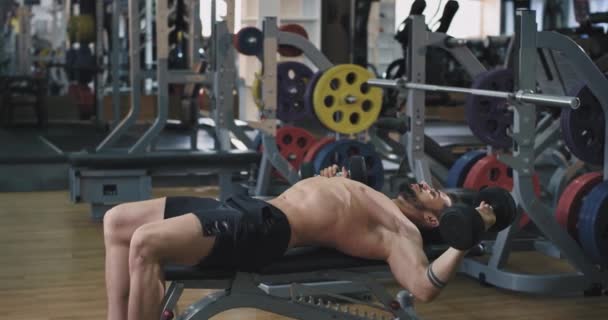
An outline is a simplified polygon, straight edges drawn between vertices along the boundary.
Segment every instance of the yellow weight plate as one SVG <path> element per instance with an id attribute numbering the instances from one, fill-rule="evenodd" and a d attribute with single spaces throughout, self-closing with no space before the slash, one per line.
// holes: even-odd
<path id="1" fill-rule="evenodd" d="M 263 109 L 262 92 L 262 86 L 261 73 L 257 72 L 256 71 L 254 78 L 251 89 L 253 98 L 256 105 L 260 110 Z"/>
<path id="2" fill-rule="evenodd" d="M 41 69 L 47 69 L 48 60 L 51 56 L 53 54 L 53 50 L 51 48 L 45 47 L 40 50 L 37 55 L 40 60 L 35 64 Z"/>
<path id="3" fill-rule="evenodd" d="M 325 71 L 316 83 L 313 94 L 314 110 L 319 120 L 328 128 L 339 133 L 351 134 L 363 131 L 370 127 L 377 119 L 381 110 L 382 96 L 382 89 L 369 86 L 366 82 L 374 76 L 371 72 L 360 66 L 352 64 L 344 64 L 335 66 Z"/>
<path id="4" fill-rule="evenodd" d="M 67 28 L 68 36 L 70 42 L 78 42 L 82 44 L 87 44 L 95 41 L 96 36 L 95 29 L 95 23 L 93 15 L 81 15 L 79 16 L 74 16 L 70 17 Z"/>

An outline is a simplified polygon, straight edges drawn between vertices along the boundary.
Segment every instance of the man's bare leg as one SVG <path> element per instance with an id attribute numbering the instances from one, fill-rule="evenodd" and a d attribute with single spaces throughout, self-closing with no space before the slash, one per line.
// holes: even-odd
<path id="1" fill-rule="evenodd" d="M 159 319 L 161 312 L 161 303 L 163 297 L 159 288 L 162 284 L 162 263 L 172 263 L 184 265 L 195 265 L 210 253 L 216 237 L 205 237 L 199 220 L 194 214 L 185 215 L 144 225 L 137 229 L 133 235 L 130 248 L 129 257 L 130 285 L 128 313 L 128 320 L 149 319 Z"/>
<path id="2" fill-rule="evenodd" d="M 165 197 L 146 201 L 122 204 L 115 207 L 108 211 L 104 217 L 104 240 L 106 253 L 105 266 L 107 298 L 108 308 L 107 319 L 112 320 L 126 320 L 128 303 L 129 289 L 129 248 L 132 237 L 136 229 L 147 223 L 164 220 Z"/>

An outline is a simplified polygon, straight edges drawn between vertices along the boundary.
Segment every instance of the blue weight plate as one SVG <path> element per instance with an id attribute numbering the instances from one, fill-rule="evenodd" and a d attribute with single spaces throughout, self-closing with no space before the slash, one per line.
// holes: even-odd
<path id="1" fill-rule="evenodd" d="M 329 144 L 320 149 L 315 157 L 313 163 L 316 172 L 331 165 L 336 164 L 341 167 L 345 165 L 347 159 L 353 155 L 360 155 L 364 157 L 367 167 L 368 178 L 367 179 L 369 186 L 377 190 L 381 190 L 384 184 L 384 172 L 381 158 L 372 145 L 352 140 L 340 140 Z"/>
<path id="2" fill-rule="evenodd" d="M 513 112 L 508 110 L 506 99 L 476 95 L 468 95 L 465 106 L 465 113 L 467 122 L 474 135 L 484 142 L 497 148 L 508 148 L 512 146 L 512 139 L 507 133 L 507 129 L 513 124 Z M 484 72 L 476 76 L 471 87 L 474 89 L 480 89 L 500 91 L 513 91 L 513 76 L 512 71 L 505 69 L 497 69 Z"/>
<path id="3" fill-rule="evenodd" d="M 459 158 L 449 170 L 448 175 L 446 182 L 446 188 L 461 188 L 471 167 L 480 159 L 486 155 L 486 152 L 477 150 L 473 150 L 466 153 Z"/>
<path id="4" fill-rule="evenodd" d="M 291 61 L 279 63 L 277 67 L 277 90 L 278 88 L 277 100 L 278 100 L 276 113 L 278 119 L 287 122 L 301 121 L 314 118 L 314 112 L 305 101 L 305 96 L 308 83 L 313 76 L 313 71 L 307 66 L 299 62 Z"/>
<path id="5" fill-rule="evenodd" d="M 587 86 L 581 85 L 569 92 L 569 95 L 579 97 L 581 105 L 578 109 L 574 110 L 570 108 L 563 108 L 561 114 L 560 123 L 564 141 L 573 154 L 583 161 L 597 165 L 602 165 L 604 156 L 604 139 L 605 123 L 603 110 L 600 103 Z"/>
<path id="6" fill-rule="evenodd" d="M 577 225 L 579 239 L 584 251 L 591 257 L 593 261 L 605 267 L 608 266 L 608 181 L 604 181 L 592 189 L 588 195 L 584 198 L 582 207 L 579 214 L 578 227 Z"/>
<path id="7" fill-rule="evenodd" d="M 317 124 L 319 121 L 314 110 L 314 104 L 313 97 L 314 91 L 316 84 L 321 76 L 323 75 L 323 71 L 317 71 L 308 82 L 305 92 L 304 97 L 305 109 L 307 110 L 311 110 L 312 114 L 312 118 L 316 120 Z"/>

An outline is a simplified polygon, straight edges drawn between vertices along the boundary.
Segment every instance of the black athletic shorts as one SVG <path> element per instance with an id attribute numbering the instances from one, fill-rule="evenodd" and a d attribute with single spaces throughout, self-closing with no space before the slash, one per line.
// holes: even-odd
<path id="1" fill-rule="evenodd" d="M 235 196 L 228 199 L 223 203 L 211 198 L 185 197 L 167 197 L 165 209 L 165 219 L 191 213 L 195 214 L 199 218 L 203 231 L 203 236 L 216 236 L 215 242 L 210 254 L 200 262 L 200 266 L 208 267 L 229 268 L 244 271 L 256 271 L 282 257 L 288 246 L 291 235 L 290 225 L 284 213 L 279 209 L 264 201 L 246 196 Z"/>

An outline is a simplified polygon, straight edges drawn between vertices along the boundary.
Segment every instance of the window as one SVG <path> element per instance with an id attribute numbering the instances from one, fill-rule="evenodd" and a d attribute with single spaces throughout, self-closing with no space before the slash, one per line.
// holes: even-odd
<path id="1" fill-rule="evenodd" d="M 458 0 L 459 8 L 451 24 L 448 34 L 458 38 L 478 38 L 487 36 L 500 34 L 500 0 Z M 428 25 L 434 30 L 439 26 L 438 20 L 442 17 L 444 7 L 448 0 L 426 0 L 427 5 L 424 14 Z M 396 27 L 406 18 L 410 11 L 411 6 L 414 0 L 396 0 Z"/>

